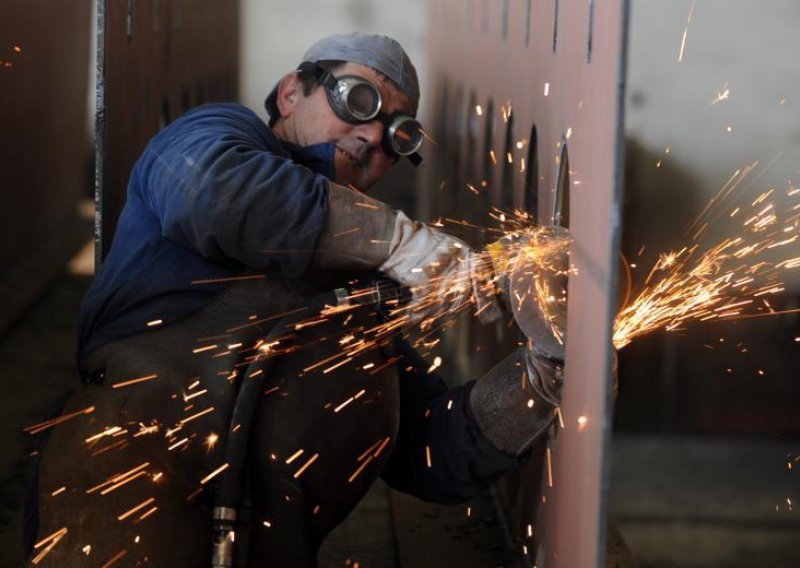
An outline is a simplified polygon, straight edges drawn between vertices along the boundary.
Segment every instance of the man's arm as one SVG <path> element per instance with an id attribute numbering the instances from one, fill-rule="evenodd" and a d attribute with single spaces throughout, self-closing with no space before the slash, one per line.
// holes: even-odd
<path id="1" fill-rule="evenodd" d="M 186 115 L 162 131 L 147 147 L 137 167 L 143 200 L 159 220 L 163 236 L 191 249 L 210 259 L 223 262 L 233 260 L 258 270 L 278 267 L 289 276 L 300 276 L 307 267 L 324 222 L 328 199 L 328 179 L 290 160 L 254 113 L 237 105 L 214 105 Z"/>
<path id="2" fill-rule="evenodd" d="M 501 475 L 519 466 L 525 459 L 499 451 L 481 431 L 473 414 L 470 402 L 470 394 L 475 382 L 448 389 L 441 377 L 427 372 L 429 367 L 407 343 L 397 340 L 394 346 L 399 356 L 401 405 L 400 412 L 400 428 L 394 448 L 382 477 L 395 489 L 411 494 L 423 500 L 446 504 L 460 503 L 482 493 Z"/>

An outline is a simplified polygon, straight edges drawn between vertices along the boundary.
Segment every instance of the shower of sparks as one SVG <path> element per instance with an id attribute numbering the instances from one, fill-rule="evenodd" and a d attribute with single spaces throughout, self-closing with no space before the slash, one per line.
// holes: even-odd
<path id="1" fill-rule="evenodd" d="M 784 291 L 783 279 L 787 271 L 800 268 L 800 257 L 797 245 L 800 238 L 800 201 L 796 200 L 779 211 L 775 201 L 769 201 L 776 191 L 770 189 L 743 203 L 745 194 L 733 192 L 755 168 L 754 164 L 733 175 L 694 222 L 686 228 L 691 243 L 678 250 L 660 255 L 635 299 L 620 310 L 614 325 L 613 343 L 619 349 L 637 337 L 658 329 L 681 330 L 687 322 L 757 317 L 782 313 L 772 308 L 768 298 Z M 710 224 L 719 219 L 738 218 L 742 228 L 712 246 L 705 245 L 704 240 Z M 790 188 L 787 197 L 795 195 Z"/>
<path id="2" fill-rule="evenodd" d="M 361 299 L 372 297 L 374 290 L 352 284 L 348 302 L 316 311 L 302 307 L 266 317 L 253 314 L 219 336 L 198 338 L 188 357 L 213 358 L 236 355 L 235 362 L 220 373 L 220 381 L 273 380 L 268 371 L 247 369 L 252 364 L 318 344 L 315 327 L 340 323 L 342 331 L 328 338 L 337 349 L 317 358 L 309 357 L 301 375 L 325 374 L 342 367 L 367 379 L 398 362 L 399 356 L 376 362 L 362 358 L 399 336 L 407 336 L 414 347 L 433 364 L 427 369 L 431 373 L 442 365 L 442 358 L 432 354 L 439 341 L 436 334 L 455 325 L 454 316 L 462 313 L 477 317 L 492 309 L 492 299 L 508 290 L 509 274 L 515 275 L 517 284 L 503 301 L 519 313 L 537 309 L 556 339 L 564 342 L 562 320 L 567 302 L 565 277 L 576 272 L 563 261 L 571 240 L 545 227 L 537 227 L 531 214 L 521 210 L 491 211 L 491 226 L 480 226 L 461 219 L 441 218 L 436 224 L 479 234 L 494 245 L 461 259 L 471 270 L 447 271 L 412 290 L 414 301 L 388 300 L 389 317 L 371 326 L 347 326 Z M 778 313 L 768 299 L 782 292 L 785 272 L 800 268 L 800 253 L 785 254 L 800 243 L 800 190 L 790 183 L 785 195 L 773 188 L 745 201 L 739 189 L 757 167 L 756 163 L 735 173 L 686 230 L 688 245 L 660 254 L 641 287 L 621 309 L 614 324 L 613 342 L 618 349 L 643 335 L 659 329 L 677 330 L 692 322 L 773 315 Z M 213 450 L 219 438 L 202 419 L 216 410 L 214 406 L 196 403 L 208 401 L 208 380 L 190 376 L 170 394 L 182 410 L 180 420 L 163 423 L 157 420 L 111 424 L 99 422 L 81 438 L 92 456 L 121 450 L 140 436 L 152 436 L 177 455 L 189 449 Z M 106 478 L 98 477 L 95 487 L 68 487 L 97 497 L 132 492 L 159 480 L 167 468 L 156 458 Z M 316 464 L 310 475 L 319 474 L 327 456 L 300 448 L 269 457 L 283 462 L 296 480 Z M 378 437 L 342 475 L 351 484 L 373 464 L 377 470 L 381 452 L 391 450 L 391 437 Z M 258 326 L 268 328 L 285 315 L 293 317 L 280 336 L 248 343 L 238 342 L 233 332 Z M 325 404 L 326 411 L 345 414 L 370 401 L 365 389 L 356 388 Z M 117 517 L 135 524 L 158 511 L 155 497 L 140 495 L 129 503 L 140 503 Z M 110 384 L 114 388 L 145 388 L 163 385 L 154 374 Z M 34 434 L 94 411 L 94 406 L 25 429 Z M 706 243 L 711 228 L 718 224 L 736 227 L 735 233 L 710 246 Z M 203 486 L 230 467 L 226 462 L 200 480 L 200 487 L 185 498 L 190 501 L 202 492 Z M 41 544 L 40 561 L 66 533 L 66 527 Z M 261 392 L 285 397 L 288 389 L 267 383 Z M 583 415 L 576 420 L 579 432 L 591 428 L 591 419 Z M 435 467 L 430 447 L 426 446 L 422 458 L 427 468 Z M 547 448 L 547 484 L 553 485 L 551 456 Z M 564 418 L 556 407 L 557 423 L 564 429 Z M 303 340 L 301 331 L 311 329 L 312 340 Z M 778 196 L 792 202 L 786 207 L 779 203 Z M 258 275 L 226 280 L 242 280 L 265 277 Z M 530 143 L 521 139 L 516 148 Z"/>

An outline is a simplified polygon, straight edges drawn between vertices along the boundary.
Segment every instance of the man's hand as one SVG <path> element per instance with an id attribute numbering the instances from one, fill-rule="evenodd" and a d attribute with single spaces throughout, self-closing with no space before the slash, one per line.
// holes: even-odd
<path id="1" fill-rule="evenodd" d="M 475 252 L 464 241 L 408 218 L 403 212 L 398 212 L 389 258 L 378 268 L 390 278 L 410 288 L 412 292 L 412 301 L 408 308 L 411 320 L 420 321 L 455 312 L 472 303 L 476 305 L 476 312 L 483 322 L 495 320 L 500 314 L 500 308 L 496 301 L 493 281 L 494 275 L 489 258 Z"/>

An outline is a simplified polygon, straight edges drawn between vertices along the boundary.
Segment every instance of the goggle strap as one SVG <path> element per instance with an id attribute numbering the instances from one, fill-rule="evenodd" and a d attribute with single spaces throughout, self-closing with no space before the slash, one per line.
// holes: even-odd
<path id="1" fill-rule="evenodd" d="M 413 165 L 415 167 L 417 167 L 422 163 L 423 159 L 421 155 L 417 152 L 412 153 L 406 156 Z"/>
<path id="2" fill-rule="evenodd" d="M 311 62 L 302 62 L 298 69 L 302 73 L 311 73 L 317 81 L 330 90 L 334 90 L 337 85 L 337 80 L 330 71 L 315 63 Z"/>

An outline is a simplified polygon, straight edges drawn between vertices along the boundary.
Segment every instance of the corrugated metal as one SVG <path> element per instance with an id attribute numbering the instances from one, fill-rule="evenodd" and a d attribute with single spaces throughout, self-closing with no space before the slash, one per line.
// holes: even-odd
<path id="1" fill-rule="evenodd" d="M 126 187 L 131 168 L 149 139 L 161 128 L 190 108 L 209 102 L 236 99 L 239 61 L 238 0 L 98 0 L 98 29 L 97 180 L 97 202 L 96 251 L 98 263 L 109 250 L 117 218 L 124 204 Z"/>
<path id="2" fill-rule="evenodd" d="M 547 487 L 547 460 L 531 463 L 502 489 L 519 546 L 537 566 L 596 566 L 605 563 L 605 490 L 611 410 L 610 387 L 611 328 L 614 310 L 621 188 L 622 133 L 621 129 L 627 13 L 627 0 L 606 1 L 526 0 L 495 2 L 487 0 L 439 0 L 431 4 L 429 100 L 434 111 L 432 136 L 438 141 L 422 198 L 422 216 L 462 218 L 486 226 L 489 207 L 508 205 L 538 210 L 540 223 L 568 222 L 574 241 L 571 257 L 578 273 L 570 279 L 566 379 L 562 412 L 565 427 L 549 443 L 552 454 L 553 487 Z M 467 236 L 477 246 L 493 238 L 484 234 Z M 483 342 L 491 341 L 486 330 L 471 332 Z M 463 347 L 467 341 L 461 336 L 452 346 Z M 444 180 L 448 197 L 438 195 Z M 580 416 L 585 417 L 585 427 L 577 427 Z M 538 478 L 546 480 L 543 494 Z M 500 329 L 490 335 L 502 339 Z"/>

